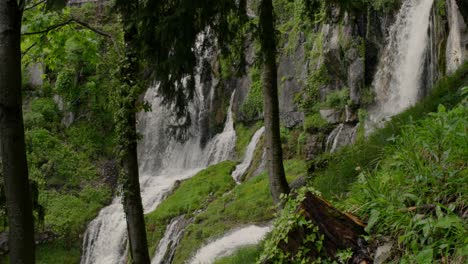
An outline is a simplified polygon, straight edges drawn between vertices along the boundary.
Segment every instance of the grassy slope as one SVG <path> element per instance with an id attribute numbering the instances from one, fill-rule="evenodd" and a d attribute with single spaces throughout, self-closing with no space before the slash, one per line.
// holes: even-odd
<path id="1" fill-rule="evenodd" d="M 388 151 L 384 151 L 384 147 L 391 148 L 394 143 L 394 137 L 402 134 L 402 129 L 409 124 L 427 117 L 429 113 L 437 110 L 438 106 L 442 104 L 450 109 L 459 103 L 462 99 L 460 88 L 468 84 L 468 63 L 465 63 L 454 75 L 440 80 L 428 97 L 410 109 L 397 116 L 382 129 L 377 130 L 369 139 L 358 141 L 355 145 L 347 147 L 337 153 L 330 155 L 325 154 L 322 159 L 328 161 L 328 165 L 314 173 L 314 177 L 310 184 L 321 191 L 329 199 L 342 197 L 346 191 L 351 191 L 349 200 L 337 203 L 343 208 L 353 209 L 364 206 L 359 213 L 364 219 L 369 216 L 372 209 L 369 205 L 381 206 L 383 202 L 385 206 L 389 205 L 388 201 L 380 199 L 380 203 L 369 203 L 363 200 L 365 193 L 369 194 L 369 189 L 363 188 L 362 183 L 357 186 L 352 185 L 362 171 L 372 170 L 384 159 L 390 159 Z M 260 245 L 241 249 L 232 255 L 218 260 L 215 264 L 233 264 L 254 263 L 262 249 Z M 394 194 L 404 193 L 406 188 L 413 185 L 414 178 L 407 179 L 410 183 L 406 181 L 406 177 L 397 177 L 392 183 L 390 188 L 388 182 L 382 185 L 378 192 L 384 193 L 389 191 L 395 187 Z M 448 224 L 443 222 L 442 226 L 452 230 L 457 230 L 462 235 L 467 231 L 459 228 L 459 221 L 453 220 L 448 220 Z M 384 227 L 389 225 L 389 221 L 396 220 L 389 218 L 377 220 L 383 223 L 375 227 L 384 232 L 391 233 Z M 403 228 L 408 227 L 410 232 L 415 223 L 410 223 L 405 219 L 397 219 Z M 426 251 L 419 249 L 416 253 L 424 252 L 418 257 L 424 260 L 424 254 L 433 254 L 435 250 L 429 251 L 426 244 Z M 459 181 L 463 184 L 459 186 L 466 189 L 466 167 L 462 173 L 463 177 Z M 417 241 L 418 237 L 411 236 L 423 231 L 420 228 L 417 232 L 411 233 L 404 239 Z M 381 180 L 385 180 L 385 176 L 381 176 L 374 179 L 375 189 Z M 402 233 L 402 229 L 396 229 L 394 234 Z M 443 220 L 452 219 L 442 215 Z M 457 241 L 463 236 L 457 236 Z M 466 247 L 460 247 L 467 252 Z M 355 169 L 360 166 L 359 172 Z M 461 190 L 466 196 L 466 191 Z M 400 203 L 398 207 L 404 207 Z M 415 258 L 409 260 L 415 262 Z M 380 173 L 385 174 L 388 178 L 388 173 Z M 464 245 L 468 244 L 465 239 Z M 373 197 L 370 201 L 377 199 Z M 435 223 L 430 221 L 429 225 Z M 438 243 L 443 245 L 448 243 Z M 465 147 L 465 156 L 467 155 Z"/>
<path id="2" fill-rule="evenodd" d="M 400 135 L 394 139 L 395 144 L 387 146 L 384 150 L 384 157 L 375 171 L 363 172 L 352 188 L 344 207 L 352 209 L 364 219 L 369 219 L 367 229 L 373 239 L 378 241 L 380 236 L 390 237 L 398 247 L 394 247 L 393 258 L 400 263 L 427 263 L 438 262 L 461 263 L 468 260 L 468 228 L 465 216 L 468 205 L 468 146 L 467 129 L 468 106 L 466 102 L 447 112 L 441 105 L 439 111 L 420 121 L 405 127 Z"/>
<path id="3" fill-rule="evenodd" d="M 211 166 L 192 177 L 182 182 L 178 188 L 152 212 L 146 216 L 147 233 L 150 252 L 155 252 L 157 246 L 164 233 L 165 230 L 171 219 L 183 214 L 190 214 L 207 206 L 209 202 L 217 198 L 235 186 L 235 182 L 230 175 L 234 168 L 236 163 L 231 161 L 226 161 L 215 165 Z"/>
<path id="4" fill-rule="evenodd" d="M 436 111 L 439 104 L 443 104 L 449 109 L 455 106 L 461 99 L 460 93 L 459 89 L 468 83 L 468 63 L 464 63 L 454 75 L 441 79 L 433 89 L 429 96 L 415 106 L 396 116 L 383 128 L 378 130 L 365 140 L 359 140 L 356 144 L 349 146 L 334 154 L 326 154 L 322 156 L 322 162 L 328 165 L 314 173 L 312 183 L 315 188 L 321 191 L 326 198 L 331 199 L 338 198 L 348 191 L 351 183 L 354 182 L 360 171 L 355 168 L 363 170 L 374 168 L 383 157 L 383 148 L 387 145 L 393 142 L 388 140 L 401 133 L 402 128 L 408 124 L 426 117 L 428 113 Z"/>
<path id="5" fill-rule="evenodd" d="M 242 184 L 237 186 L 230 192 L 224 195 L 210 204 L 205 211 L 196 216 L 194 223 L 188 226 L 176 252 L 174 263 L 183 263 L 205 243 L 209 240 L 222 235 L 233 228 L 247 224 L 264 223 L 273 219 L 275 211 L 269 190 L 267 176 L 265 172 L 260 175 L 250 179 Z M 285 168 L 289 183 L 297 177 L 306 175 L 306 166 L 305 162 L 296 160 L 285 161 Z"/>

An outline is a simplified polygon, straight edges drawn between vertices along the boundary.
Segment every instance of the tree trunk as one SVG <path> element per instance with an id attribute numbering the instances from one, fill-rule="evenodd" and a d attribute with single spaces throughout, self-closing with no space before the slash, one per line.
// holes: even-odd
<path id="1" fill-rule="evenodd" d="M 138 61 L 136 45 L 137 28 L 132 18 L 136 13 L 138 6 L 138 1 L 128 1 L 125 8 L 121 9 L 123 19 L 124 31 L 125 59 L 121 67 L 121 73 L 122 81 L 126 84 L 120 95 L 122 115 L 120 120 L 116 120 L 122 129 L 121 141 L 120 143 L 123 153 L 122 157 L 123 169 L 123 203 L 126 216 L 128 234 L 132 263 L 137 264 L 149 264 L 150 262 L 146 233 L 146 228 L 140 191 L 137 152 L 136 109 L 136 105 L 139 93 L 137 77 L 138 73 Z"/>
<path id="2" fill-rule="evenodd" d="M 280 134 L 279 105 L 278 101 L 277 82 L 276 53 L 276 48 L 272 0 L 262 0 L 260 4 L 260 35 L 261 47 L 263 58 L 263 73 L 262 77 L 263 87 L 265 134 L 266 146 L 267 168 L 269 177 L 270 189 L 275 204 L 279 204 L 280 200 L 280 195 L 289 193 L 289 187 L 286 179 L 284 170 Z"/>
<path id="3" fill-rule="evenodd" d="M 9 233 L 10 263 L 23 263 L 27 264 L 35 262 L 34 225 L 32 211 L 32 204 L 29 186 L 27 162 L 25 148 L 24 130 L 22 112 L 21 83 L 21 61 L 20 44 L 21 12 L 16 0 L 1 0 L 0 5 L 0 152 L 2 159 L 2 166 L 4 181 L 7 211 L 8 215 Z"/>

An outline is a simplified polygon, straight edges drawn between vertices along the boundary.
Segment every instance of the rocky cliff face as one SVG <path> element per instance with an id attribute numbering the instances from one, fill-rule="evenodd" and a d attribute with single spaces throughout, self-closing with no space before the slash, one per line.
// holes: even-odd
<path id="1" fill-rule="evenodd" d="M 305 145 L 302 149 L 302 156 L 307 159 L 312 159 L 319 153 L 325 151 L 334 151 L 343 146 L 354 142 L 361 126 L 367 110 L 373 106 L 376 93 L 374 85 L 374 78 L 385 48 L 391 37 L 391 28 L 398 16 L 398 9 L 384 12 L 370 9 L 361 13 L 341 12 L 338 7 L 332 7 L 326 12 L 330 15 L 321 22 L 309 27 L 309 31 L 294 32 L 294 28 L 280 37 L 282 46 L 278 60 L 278 79 L 281 123 L 285 128 L 302 130 L 303 141 Z M 456 0 L 434 1 L 431 7 L 427 43 L 422 63 L 424 66 L 417 98 L 422 98 L 439 78 L 449 73 L 467 59 L 468 39 L 466 23 Z M 228 93 L 236 89 L 233 109 L 237 122 L 248 123 L 262 118 L 261 113 L 253 116 L 246 115 L 243 108 L 256 81 L 252 79 L 252 74 L 248 74 L 254 66 L 255 58 L 254 44 L 250 44 L 246 50 L 246 57 L 249 67 L 244 76 L 222 82 L 225 93 L 219 93 L 220 98 L 227 98 Z M 222 124 L 224 113 L 216 119 L 218 124 Z M 402 3 L 408 5 L 415 4 L 408 0 Z"/>

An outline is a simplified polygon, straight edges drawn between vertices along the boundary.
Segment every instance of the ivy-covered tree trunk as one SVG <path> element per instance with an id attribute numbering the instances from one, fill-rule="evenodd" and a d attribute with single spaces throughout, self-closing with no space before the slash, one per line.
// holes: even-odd
<path id="1" fill-rule="evenodd" d="M 9 230 L 10 263 L 34 263 L 35 259 L 34 246 L 34 225 L 32 211 L 32 204 L 29 187 L 27 162 L 25 148 L 24 130 L 22 112 L 21 81 L 21 64 L 20 41 L 21 19 L 21 10 L 16 0 L 1 0 L 0 5 L 0 151 L 2 162 Z"/>
<path id="2" fill-rule="evenodd" d="M 132 1 L 125 1 L 124 5 L 120 7 L 123 20 L 124 32 L 125 58 L 121 66 L 121 76 L 123 84 L 120 90 L 120 106 L 117 123 L 119 133 L 122 156 L 123 171 L 122 175 L 123 179 L 123 204 L 126 216 L 129 243 L 132 263 L 137 264 L 149 264 L 150 260 L 148 250 L 145 221 L 140 191 L 137 152 L 137 142 L 138 138 L 136 128 L 137 99 L 141 91 L 139 87 L 137 78 L 138 74 L 138 61 L 136 44 L 137 30 L 133 18 L 138 8 L 138 1 L 130 0 Z"/>
<path id="3" fill-rule="evenodd" d="M 273 11 L 272 0 L 262 0 L 260 4 L 260 33 L 261 49 L 263 57 L 263 71 L 262 80 L 263 84 L 264 112 L 265 131 L 267 166 L 271 193 L 275 204 L 279 204 L 280 200 L 280 195 L 289 193 L 289 187 L 286 179 L 284 170 L 280 134 L 279 105 L 278 101 L 277 82 L 276 49 Z"/>

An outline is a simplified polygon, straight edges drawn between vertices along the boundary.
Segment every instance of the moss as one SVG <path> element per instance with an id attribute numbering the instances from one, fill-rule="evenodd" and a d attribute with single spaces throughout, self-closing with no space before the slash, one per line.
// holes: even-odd
<path id="1" fill-rule="evenodd" d="M 263 113 L 263 97 L 262 90 L 261 69 L 255 66 L 250 69 L 249 75 L 251 80 L 251 86 L 248 93 L 246 98 L 241 106 L 241 111 L 245 118 L 249 120 L 253 120 L 259 116 Z"/>
<path id="2" fill-rule="evenodd" d="M 318 131 L 322 131 L 327 129 L 329 124 L 328 123 L 320 114 L 321 113 L 313 113 L 315 114 L 307 115 L 305 118 L 303 126 L 305 132 L 306 131 L 310 131 L 314 132 Z"/>
<path id="3" fill-rule="evenodd" d="M 235 183 L 231 175 L 236 163 L 231 161 L 227 161 L 211 166 L 206 169 L 201 171 L 191 178 L 181 183 L 179 187 L 152 212 L 146 216 L 147 235 L 150 252 L 154 252 L 159 242 L 163 235 L 167 225 L 172 218 L 185 214 L 190 214 L 205 207 L 212 200 L 217 198 L 235 186 Z"/>
<path id="4" fill-rule="evenodd" d="M 344 109 L 347 104 L 349 104 L 349 88 L 345 87 L 339 90 L 335 91 L 334 91 L 327 95 L 326 100 L 321 105 L 322 107 L 326 107 L 340 109 Z"/>
<path id="5" fill-rule="evenodd" d="M 296 96 L 295 100 L 302 110 L 306 112 L 313 112 L 318 110 L 319 98 L 319 93 L 320 87 L 326 84 L 330 81 L 328 71 L 326 66 L 323 63 L 317 70 L 310 74 L 307 80 L 307 84 L 304 90 Z"/>
<path id="6" fill-rule="evenodd" d="M 269 189 L 268 180 L 265 172 L 260 175 L 250 179 L 240 185 L 238 185 L 230 192 L 217 199 L 208 205 L 205 211 L 196 216 L 194 223 L 188 226 L 176 252 L 174 263 L 184 263 L 204 243 L 209 239 L 219 236 L 236 227 L 247 224 L 259 223 L 263 223 L 273 219 L 275 210 Z M 306 176 L 306 166 L 305 162 L 297 160 L 285 161 L 285 171 L 290 182 L 300 176 Z"/>

